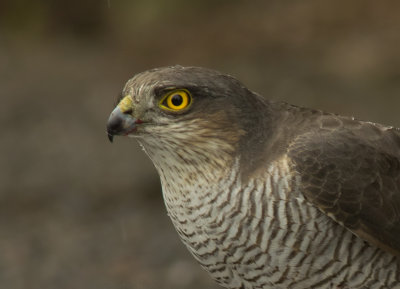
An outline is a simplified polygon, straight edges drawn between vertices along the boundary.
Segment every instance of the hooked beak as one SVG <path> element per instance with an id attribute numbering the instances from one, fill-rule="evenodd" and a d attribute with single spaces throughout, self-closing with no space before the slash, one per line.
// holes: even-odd
<path id="1" fill-rule="evenodd" d="M 128 111 L 122 112 L 119 104 L 111 113 L 107 123 L 107 129 L 108 139 L 112 142 L 115 135 L 127 135 L 134 132 L 137 128 L 137 124 L 141 124 L 141 120 L 135 118 L 128 112 L 132 112 Z"/>

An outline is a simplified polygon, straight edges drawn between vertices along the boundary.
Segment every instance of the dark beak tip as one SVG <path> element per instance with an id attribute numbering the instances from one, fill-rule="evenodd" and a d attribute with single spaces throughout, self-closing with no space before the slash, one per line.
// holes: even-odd
<path id="1" fill-rule="evenodd" d="M 113 135 L 109 133 L 107 133 L 109 141 L 112 143 L 113 141 L 114 135 Z"/>

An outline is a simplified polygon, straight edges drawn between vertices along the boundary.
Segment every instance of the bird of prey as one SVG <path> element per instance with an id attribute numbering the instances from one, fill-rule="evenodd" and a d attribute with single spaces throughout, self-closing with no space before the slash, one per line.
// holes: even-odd
<path id="1" fill-rule="evenodd" d="M 400 288 L 400 129 L 321 111 L 269 100 L 250 90 L 233 77 L 206 68 L 174 66 L 143 71 L 128 81 L 123 90 L 118 104 L 109 117 L 107 131 L 111 142 L 116 134 L 136 138 L 152 161 L 160 176 L 167 211 L 181 239 L 197 261 L 223 287 L 234 289 L 267 288 L 279 289 L 330 288 L 354 288 L 375 289 Z"/>

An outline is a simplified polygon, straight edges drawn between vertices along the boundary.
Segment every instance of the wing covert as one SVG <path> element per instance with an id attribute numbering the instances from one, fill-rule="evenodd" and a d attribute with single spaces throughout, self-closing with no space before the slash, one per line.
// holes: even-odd
<path id="1" fill-rule="evenodd" d="M 358 122 L 359 126 L 356 130 L 343 127 L 333 130 L 318 130 L 305 133 L 297 137 L 288 149 L 288 155 L 291 160 L 293 168 L 301 177 L 301 189 L 308 201 L 320 208 L 326 214 L 362 238 L 400 257 L 400 137 L 398 129 L 386 128 L 370 123 Z"/>

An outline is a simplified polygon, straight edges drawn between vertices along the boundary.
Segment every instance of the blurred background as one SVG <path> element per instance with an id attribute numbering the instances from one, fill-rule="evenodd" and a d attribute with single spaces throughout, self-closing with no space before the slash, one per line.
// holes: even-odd
<path id="1" fill-rule="evenodd" d="M 108 142 L 105 131 L 106 121 L 125 82 L 136 73 L 153 67 L 177 64 L 209 67 L 234 75 L 252 89 L 267 97 L 400 127 L 400 2 L 367 0 L 255 1 L 114 0 L 56 1 L 1 0 L 0 8 L 0 288 L 15 289 L 88 289 L 218 288 L 194 261 L 179 240 L 166 214 L 157 175 L 150 162 L 133 139 L 117 138 L 113 146 Z"/>

